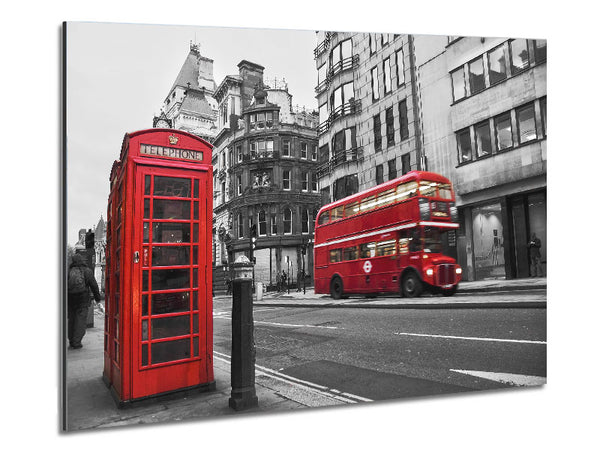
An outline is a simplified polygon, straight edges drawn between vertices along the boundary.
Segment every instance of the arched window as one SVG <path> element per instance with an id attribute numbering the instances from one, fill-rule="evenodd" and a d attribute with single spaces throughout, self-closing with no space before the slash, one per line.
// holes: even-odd
<path id="1" fill-rule="evenodd" d="M 264 210 L 260 210 L 258 216 L 259 228 L 258 230 L 259 236 L 266 236 L 267 234 L 267 227 L 266 214 Z"/>
<path id="2" fill-rule="evenodd" d="M 290 208 L 285 208 L 284 211 L 284 218 L 283 222 L 284 230 L 284 234 L 292 234 L 292 212 Z"/>

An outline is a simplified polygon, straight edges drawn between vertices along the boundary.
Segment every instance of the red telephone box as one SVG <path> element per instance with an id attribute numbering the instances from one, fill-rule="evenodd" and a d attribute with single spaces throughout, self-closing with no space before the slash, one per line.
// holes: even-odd
<path id="1" fill-rule="evenodd" d="M 211 145 L 198 137 L 179 130 L 151 129 L 125 134 L 119 160 L 114 162 L 110 176 L 110 191 L 107 216 L 106 281 L 106 303 L 103 377 L 120 404 L 179 390 L 193 388 L 214 389 L 212 354 L 213 349 L 211 248 L 212 244 L 212 182 Z"/>

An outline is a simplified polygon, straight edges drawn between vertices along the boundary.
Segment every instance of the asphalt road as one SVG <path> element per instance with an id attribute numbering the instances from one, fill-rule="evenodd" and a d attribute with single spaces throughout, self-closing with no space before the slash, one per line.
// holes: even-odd
<path id="1" fill-rule="evenodd" d="M 256 356 L 256 364 L 297 380 L 316 384 L 366 400 L 378 400 L 543 384 L 546 376 L 546 310 L 517 308 L 485 309 L 369 309 L 260 307 L 254 309 Z M 214 308 L 214 351 L 231 354 L 231 299 L 216 298 Z"/>

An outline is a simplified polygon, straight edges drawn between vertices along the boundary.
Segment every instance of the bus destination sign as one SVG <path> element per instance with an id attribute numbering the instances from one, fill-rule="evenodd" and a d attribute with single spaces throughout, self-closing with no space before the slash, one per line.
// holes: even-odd
<path id="1" fill-rule="evenodd" d="M 199 151 L 182 149 L 152 145 L 145 144 L 141 144 L 140 149 L 140 154 L 155 156 L 173 158 L 190 160 L 195 161 L 203 161 L 203 152 Z"/>

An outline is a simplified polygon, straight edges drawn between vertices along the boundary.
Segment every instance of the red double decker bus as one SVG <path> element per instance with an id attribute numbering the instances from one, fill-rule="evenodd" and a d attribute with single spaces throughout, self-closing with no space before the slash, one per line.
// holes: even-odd
<path id="1" fill-rule="evenodd" d="M 454 194 L 450 181 L 439 174 L 420 171 L 411 171 L 403 176 L 329 204 L 320 209 L 316 219 L 314 249 L 314 268 L 315 294 L 329 294 L 336 299 L 352 294 L 375 295 L 385 293 L 401 293 L 406 297 L 417 297 L 425 290 L 450 296 L 456 292 L 462 271 L 456 260 L 442 253 L 444 235 L 447 231 L 459 228 Z"/>

